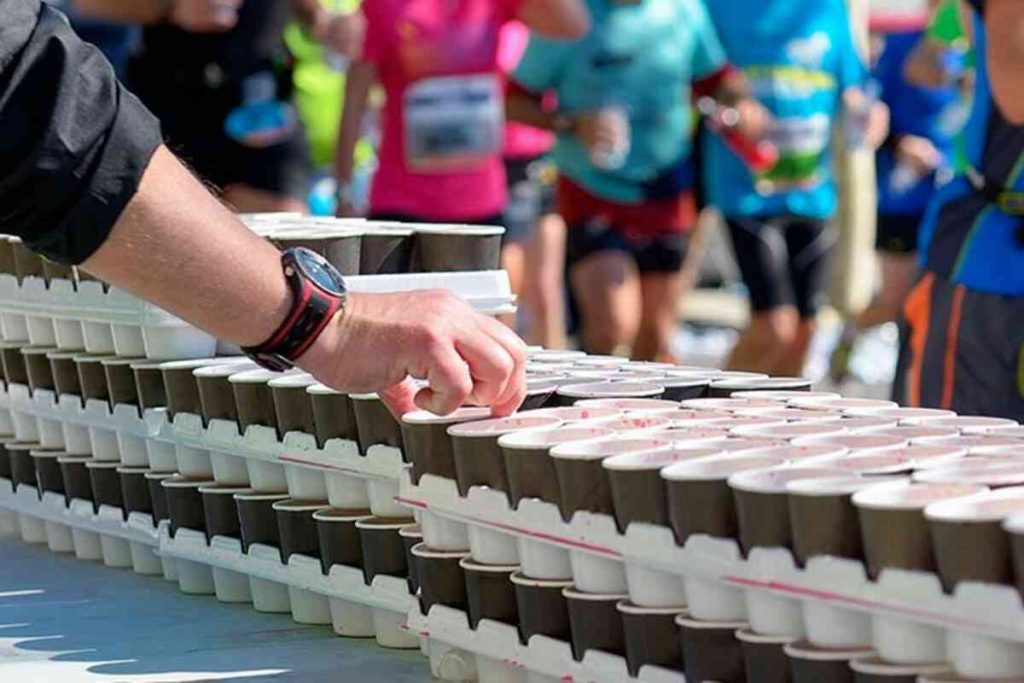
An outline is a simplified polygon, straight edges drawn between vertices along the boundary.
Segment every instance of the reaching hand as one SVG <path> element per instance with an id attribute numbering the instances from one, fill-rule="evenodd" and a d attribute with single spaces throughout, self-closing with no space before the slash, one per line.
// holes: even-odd
<path id="1" fill-rule="evenodd" d="M 221 33 L 231 30 L 238 22 L 238 12 L 244 0 L 173 0 L 167 19 L 169 23 L 173 24 L 186 31 L 194 33 Z"/>
<path id="2" fill-rule="evenodd" d="M 362 53 L 366 24 L 365 19 L 360 11 L 346 13 L 335 13 L 323 12 L 314 29 L 314 34 L 319 42 L 348 60 L 358 59 Z"/>
<path id="3" fill-rule="evenodd" d="M 299 361 L 299 365 L 322 382 L 339 390 L 353 392 L 377 391 L 393 412 L 400 415 L 417 407 L 439 414 L 448 414 L 464 404 L 491 406 L 494 414 L 505 415 L 517 409 L 525 396 L 525 378 L 526 346 L 514 333 L 494 319 L 474 311 L 468 303 L 446 290 L 429 290 L 394 294 L 352 294 L 343 313 L 332 322 L 312 347 Z M 427 380 L 429 387 L 417 389 L 408 377 Z"/>
<path id="4" fill-rule="evenodd" d="M 931 141 L 923 137 L 907 134 L 900 137 L 895 150 L 895 155 L 898 161 L 911 166 L 922 176 L 929 175 L 942 164 L 943 156 Z"/>
<path id="5" fill-rule="evenodd" d="M 604 156 L 612 157 L 619 156 L 624 150 L 628 150 L 630 143 L 630 128 L 628 119 L 621 109 L 611 107 L 599 110 L 579 113 L 576 117 L 574 131 L 584 148 L 588 150 L 592 157 L 600 158 Z"/>

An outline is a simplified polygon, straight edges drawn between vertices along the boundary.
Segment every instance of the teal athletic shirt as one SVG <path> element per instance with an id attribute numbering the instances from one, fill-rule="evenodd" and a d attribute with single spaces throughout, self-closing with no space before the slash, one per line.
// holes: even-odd
<path id="1" fill-rule="evenodd" d="M 1024 297 L 1024 218 L 1005 214 L 974 190 L 964 176 L 959 176 L 938 191 L 928 209 L 922 226 L 920 255 L 925 268 L 950 281 L 986 293 Z M 976 56 L 975 93 L 971 115 L 962 133 L 964 151 L 968 162 L 992 182 L 1015 192 L 1024 191 L 1024 126 L 1012 125 L 1002 116 L 993 100 L 987 73 L 985 28 L 980 16 L 974 11 L 974 39 Z M 1020 321 L 1005 321 L 1016 325 Z"/>
<path id="2" fill-rule="evenodd" d="M 831 166 L 831 141 L 833 125 L 841 105 L 841 93 L 848 87 L 862 85 L 867 71 L 854 45 L 843 0 L 816 0 L 812 2 L 789 0 L 707 0 L 708 9 L 731 63 L 742 70 L 750 82 L 754 96 L 768 108 L 777 122 L 769 137 L 780 150 L 780 163 L 758 183 L 744 164 L 712 133 L 705 135 L 705 181 L 709 201 L 727 216 L 749 216 L 768 217 L 789 214 L 822 219 L 832 218 L 836 210 L 837 192 Z"/>
<path id="3" fill-rule="evenodd" d="M 725 64 L 724 54 L 701 0 L 641 0 L 636 4 L 618 4 L 610 0 L 586 0 L 592 19 L 591 34 L 576 42 L 555 41 L 532 35 L 527 51 L 512 77 L 518 85 L 533 93 L 552 91 L 557 94 L 560 110 L 567 112 L 597 110 L 609 106 L 622 107 L 628 114 L 632 135 L 630 151 L 621 168 L 605 171 L 592 165 L 589 154 L 573 134 L 559 134 L 552 155 L 561 173 L 592 194 L 614 202 L 637 204 L 657 193 L 662 178 L 685 166 L 690 157 L 692 132 L 691 83 L 718 72 Z"/>

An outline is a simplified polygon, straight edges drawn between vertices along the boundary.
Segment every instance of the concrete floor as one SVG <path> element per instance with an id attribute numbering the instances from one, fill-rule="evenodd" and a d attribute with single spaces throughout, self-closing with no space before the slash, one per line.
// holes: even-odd
<path id="1" fill-rule="evenodd" d="M 297 626 L 288 616 L 258 614 L 250 606 L 221 604 L 212 597 L 185 596 L 170 582 L 50 553 L 45 547 L 24 545 L 20 540 L 2 539 L 0 543 L 0 681 L 7 683 L 65 682 L 150 683 L 213 681 L 316 681 L 410 683 L 431 680 L 426 660 L 416 652 L 383 650 L 370 641 L 337 638 L 327 627 Z"/>

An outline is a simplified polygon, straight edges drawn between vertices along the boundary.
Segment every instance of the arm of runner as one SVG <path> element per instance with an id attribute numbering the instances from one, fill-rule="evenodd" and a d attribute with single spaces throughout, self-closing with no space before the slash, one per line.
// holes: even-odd
<path id="1" fill-rule="evenodd" d="M 366 110 L 371 90 L 377 79 L 377 72 L 374 64 L 367 62 L 353 62 L 350 67 L 346 77 L 344 104 L 334 162 L 335 178 L 340 186 L 350 186 L 353 178 L 356 148 L 361 135 L 362 123 Z M 358 212 L 349 199 L 341 196 L 345 193 L 339 192 L 339 200 L 336 213 L 340 216 L 355 216 Z"/>
<path id="2" fill-rule="evenodd" d="M 539 33 L 553 38 L 570 39 L 580 38 L 588 32 L 590 27 L 589 13 L 581 0 L 522 0 L 518 10 L 518 18 L 531 29 Z"/>
<path id="3" fill-rule="evenodd" d="M 987 0 L 984 5 L 984 17 L 987 34 L 988 71 L 994 98 L 1004 116 L 1014 124 L 1024 124 L 1024 5 L 1018 0 Z"/>
<path id="4" fill-rule="evenodd" d="M 128 2 L 121 0 L 73 0 L 75 9 L 85 16 L 114 22 L 147 25 L 152 25 L 166 22 L 195 33 L 213 33 L 229 31 L 237 24 L 238 10 L 244 0 L 132 0 Z"/>
<path id="5" fill-rule="evenodd" d="M 297 20 L 308 29 L 317 41 L 329 47 L 339 54 L 349 59 L 357 58 L 361 52 L 365 29 L 365 19 L 360 11 L 346 12 L 332 11 L 322 6 L 318 0 L 291 0 L 294 13 Z"/>

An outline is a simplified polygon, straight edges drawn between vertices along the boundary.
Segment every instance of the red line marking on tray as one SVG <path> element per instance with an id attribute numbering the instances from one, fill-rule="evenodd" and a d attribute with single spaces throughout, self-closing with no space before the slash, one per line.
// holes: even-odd
<path id="1" fill-rule="evenodd" d="M 726 576 L 722 581 L 735 585 L 754 588 L 770 589 L 774 591 L 788 593 L 796 596 L 816 598 L 832 602 L 856 605 L 867 608 L 883 608 L 887 610 L 971 627 L 985 627 L 986 623 L 960 618 L 951 618 L 944 614 L 925 609 L 902 606 L 845 595 L 829 591 L 812 589 L 773 581 L 758 581 L 742 577 Z"/>
<path id="2" fill-rule="evenodd" d="M 621 553 L 610 548 L 595 544 L 545 533 L 528 530 L 498 522 L 469 517 L 446 511 L 445 515 L 450 516 L 529 537 L 551 541 L 564 546 L 581 549 L 615 558 L 621 558 Z M 425 510 L 430 508 L 426 502 L 396 496 L 395 500 L 405 505 L 417 507 Z"/>
<path id="3" fill-rule="evenodd" d="M 298 464 L 306 465 L 324 469 L 329 469 L 339 471 L 360 473 L 352 468 L 332 465 L 323 463 L 316 461 L 305 460 L 298 457 L 287 455 L 280 455 L 277 460 Z"/>

